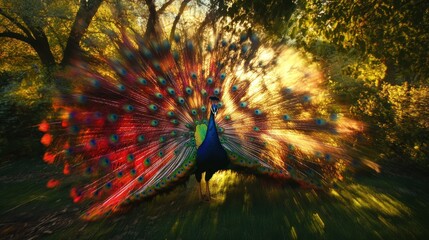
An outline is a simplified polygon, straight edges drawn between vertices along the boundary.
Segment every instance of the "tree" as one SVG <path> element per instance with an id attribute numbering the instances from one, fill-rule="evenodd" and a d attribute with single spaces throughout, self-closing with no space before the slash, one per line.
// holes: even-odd
<path id="1" fill-rule="evenodd" d="M 55 56 L 53 52 L 50 37 L 48 33 L 51 29 L 52 35 L 58 34 L 53 31 L 50 20 L 51 17 L 62 19 L 61 18 L 69 20 L 67 14 L 73 10 L 73 5 L 68 4 L 66 9 L 59 8 L 55 1 L 29 0 L 24 0 L 10 1 L 4 0 L 0 2 L 0 14 L 1 18 L 0 33 L 0 38 L 9 38 L 23 42 L 29 45 L 37 54 L 43 66 L 47 68 L 54 66 L 58 63 L 67 64 L 73 56 L 73 53 L 80 51 L 80 41 L 84 35 L 92 19 L 103 0 L 80 0 L 77 13 L 71 26 L 71 30 L 67 40 L 62 56 Z M 62 38 L 58 40 L 62 43 Z"/>
<path id="2" fill-rule="evenodd" d="M 384 80 L 390 83 L 399 84 L 403 82 L 416 83 L 427 81 L 429 74 L 428 68 L 429 60 L 427 53 L 429 48 L 429 2 L 424 0 L 397 0 L 393 1 L 383 0 L 365 0 L 351 1 L 347 0 L 333 1 L 311 0 L 313 1 L 297 1 L 299 10 L 295 14 L 289 33 L 293 37 L 308 44 L 316 38 L 325 40 L 346 51 L 356 50 L 365 55 L 372 55 L 384 62 L 387 67 L 387 73 Z"/>

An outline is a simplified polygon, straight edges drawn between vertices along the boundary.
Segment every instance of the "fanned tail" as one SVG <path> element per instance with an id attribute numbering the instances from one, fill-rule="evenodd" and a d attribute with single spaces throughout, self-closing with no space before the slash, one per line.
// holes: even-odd
<path id="1" fill-rule="evenodd" d="M 129 34 L 124 29 L 119 35 L 111 31 L 106 31 L 116 49 L 116 56 L 106 56 L 100 53 L 95 64 L 77 60 L 58 78 L 70 88 L 63 89 L 54 101 L 56 116 L 40 125 L 40 130 L 47 133 L 42 137 L 42 143 L 49 147 L 44 157 L 45 162 L 64 164 L 64 174 L 81 175 L 81 181 L 70 191 L 74 202 L 90 201 L 92 205 L 83 218 L 95 219 L 119 208 L 122 204 L 152 196 L 173 187 L 193 173 L 196 162 L 197 142 L 202 142 L 201 124 L 207 124 L 208 114 L 210 110 L 209 96 L 217 96 L 221 101 L 217 104 L 220 110 L 216 119 L 220 140 L 234 165 L 277 178 L 293 179 L 304 185 L 320 187 L 341 177 L 341 172 L 351 159 L 346 153 L 342 143 L 348 143 L 348 137 L 360 129 L 362 124 L 352 121 L 326 106 L 327 97 L 320 89 L 323 77 L 316 65 L 307 63 L 300 53 L 285 47 L 263 47 L 259 36 L 250 31 L 238 35 L 212 33 L 213 39 L 202 39 L 194 41 L 175 35 L 173 41 L 144 38 L 138 35 Z"/>

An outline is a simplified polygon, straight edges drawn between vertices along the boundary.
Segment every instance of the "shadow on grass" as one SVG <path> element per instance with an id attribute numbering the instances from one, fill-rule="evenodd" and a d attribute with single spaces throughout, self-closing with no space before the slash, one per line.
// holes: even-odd
<path id="1" fill-rule="evenodd" d="M 341 185 L 329 192 L 317 192 L 313 190 L 296 189 L 289 186 L 279 186 L 268 181 L 251 176 L 244 176 L 229 171 L 216 174 L 211 181 L 213 200 L 209 203 L 199 201 L 196 183 L 193 176 L 186 186 L 180 186 L 171 192 L 141 203 L 122 213 L 94 222 L 85 222 L 79 219 L 83 206 L 72 204 L 68 194 L 70 186 L 65 184 L 54 190 L 45 188 L 46 181 L 54 175 L 57 170 L 38 161 L 11 161 L 2 163 L 0 170 L 1 197 L 0 220 L 0 235 L 6 239 L 238 239 L 386 239 L 420 239 L 429 236 L 428 223 L 428 207 L 429 193 L 424 180 L 410 177 L 381 174 L 376 176 L 370 175 L 347 180 Z"/>

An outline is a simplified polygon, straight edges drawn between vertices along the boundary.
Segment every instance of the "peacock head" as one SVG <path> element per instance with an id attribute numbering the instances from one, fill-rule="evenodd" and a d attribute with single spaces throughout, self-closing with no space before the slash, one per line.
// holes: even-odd
<path id="1" fill-rule="evenodd" d="M 217 115 L 218 109 L 218 105 L 217 105 L 220 100 L 218 97 L 214 96 L 210 96 L 209 98 L 211 101 L 211 113 L 215 116 Z"/>

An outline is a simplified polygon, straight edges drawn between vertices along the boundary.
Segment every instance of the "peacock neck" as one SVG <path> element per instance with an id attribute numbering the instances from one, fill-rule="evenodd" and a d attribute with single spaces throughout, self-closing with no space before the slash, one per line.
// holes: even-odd
<path id="1" fill-rule="evenodd" d="M 220 141 L 218 136 L 216 124 L 214 119 L 215 117 L 213 113 L 210 113 L 209 123 L 208 124 L 208 128 L 205 139 L 207 141 L 211 144 L 219 143 L 220 145 Z"/>

